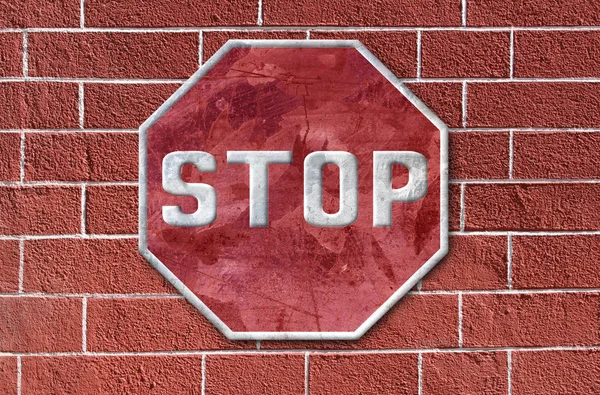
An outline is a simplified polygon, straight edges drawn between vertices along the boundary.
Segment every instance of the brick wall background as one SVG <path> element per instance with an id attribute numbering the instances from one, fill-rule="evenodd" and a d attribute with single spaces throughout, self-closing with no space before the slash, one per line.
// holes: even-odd
<path id="1" fill-rule="evenodd" d="M 600 0 L 303 0 L 80 0 L 25 0 L 0 2 L 0 394 L 101 393 L 179 394 L 600 394 L 600 59 Z M 451 248 L 449 256 L 360 341 L 352 342 L 229 342 L 137 254 L 137 127 L 228 38 L 360 39 L 451 127 Z"/>

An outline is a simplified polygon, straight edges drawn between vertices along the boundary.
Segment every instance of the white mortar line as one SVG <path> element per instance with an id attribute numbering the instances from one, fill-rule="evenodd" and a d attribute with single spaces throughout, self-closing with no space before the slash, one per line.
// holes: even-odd
<path id="1" fill-rule="evenodd" d="M 187 79 L 146 79 L 124 78 L 81 78 L 59 77 L 51 77 L 46 76 L 42 77 L 4 77 L 0 78 L 0 82 L 4 83 L 11 82 L 53 82 L 76 83 L 92 83 L 115 84 L 181 84 L 187 81 Z"/>
<path id="2" fill-rule="evenodd" d="M 11 298 L 15 297 L 22 298 L 71 298 L 106 299 L 185 299 L 182 295 L 177 293 L 169 294 L 117 294 L 119 293 L 111 294 L 78 293 L 49 293 L 30 292 L 26 293 L 0 293 L 0 297 L 7 298 Z"/>
<path id="3" fill-rule="evenodd" d="M 507 237 L 507 283 L 508 289 L 512 289 L 512 257 L 513 249 L 512 242 L 513 242 L 511 233 L 509 233 Z"/>
<path id="4" fill-rule="evenodd" d="M 257 350 L 260 350 L 261 348 L 261 341 L 259 340 L 256 341 L 256 346 Z"/>
<path id="5" fill-rule="evenodd" d="M 80 129 L 84 129 L 84 84 L 80 81 L 78 88 L 78 105 L 79 125 Z"/>
<path id="6" fill-rule="evenodd" d="M 584 231 L 580 230 L 566 231 L 558 230 L 560 231 L 518 231 L 512 230 L 510 231 L 466 231 L 462 232 L 452 231 L 449 232 L 450 235 L 479 236 L 506 236 L 510 234 L 514 236 L 558 236 L 581 235 L 600 235 L 600 230 L 592 230 Z"/>
<path id="7" fill-rule="evenodd" d="M 462 82 L 462 124 L 463 128 L 467 128 L 467 82 L 465 81 L 466 82 Z"/>
<path id="8" fill-rule="evenodd" d="M 462 26 L 465 27 L 467 26 L 467 0 L 461 0 L 461 18 Z"/>
<path id="9" fill-rule="evenodd" d="M 418 395 L 422 395 L 423 393 L 422 383 L 423 381 L 423 356 L 421 352 L 419 352 L 418 355 L 417 365 L 418 369 Z"/>
<path id="10" fill-rule="evenodd" d="M 417 54 L 417 77 L 416 75 L 417 80 L 421 80 L 422 70 L 422 32 L 419 28 L 419 30 L 417 30 L 417 44 L 416 42 L 417 48 L 416 47 Z"/>
<path id="11" fill-rule="evenodd" d="M 202 354 L 201 369 L 201 394 L 204 395 L 206 394 L 206 354 L 204 353 Z"/>
<path id="12" fill-rule="evenodd" d="M 87 298 L 83 296 L 82 301 L 82 350 L 83 352 L 87 352 Z"/>
<path id="13" fill-rule="evenodd" d="M 546 347 L 506 347 L 452 348 L 378 349 L 365 349 L 361 350 L 351 349 L 331 349 L 327 350 L 317 349 L 283 349 L 263 350 L 259 351 L 246 349 L 234 350 L 189 350 L 126 352 L 39 352 L 32 353 L 14 352 L 0 352 L 0 357 L 12 356 L 43 357 L 64 357 L 73 356 L 96 357 L 153 356 L 176 355 L 184 356 L 239 355 L 297 354 L 304 355 L 306 352 L 318 354 L 414 354 L 422 353 L 424 354 L 437 353 L 478 353 L 501 352 L 545 352 L 568 351 L 584 352 L 591 351 L 600 351 L 600 346 L 548 346 Z"/>
<path id="14" fill-rule="evenodd" d="M 25 181 L 25 162 L 26 158 L 25 147 L 26 142 L 25 139 L 25 132 L 21 131 L 20 134 L 20 179 L 19 183 L 24 185 Z"/>
<path id="15" fill-rule="evenodd" d="M 18 283 L 18 292 L 19 294 L 23 293 L 24 283 L 24 240 L 20 239 L 19 242 L 19 262 Z"/>
<path id="16" fill-rule="evenodd" d="M 592 294 L 600 293 L 600 288 L 572 288 L 559 289 L 546 288 L 544 289 L 508 289 L 486 290 L 433 290 L 414 292 L 416 291 L 409 291 L 408 294 L 415 295 L 473 295 L 492 295 L 496 294 L 501 295 L 521 295 L 544 294 L 556 294 L 579 293 L 585 294 L 594 293 Z"/>
<path id="17" fill-rule="evenodd" d="M 81 187 L 81 234 L 84 235 L 86 234 L 86 185 L 84 182 Z"/>
<path id="18" fill-rule="evenodd" d="M 457 295 L 458 303 L 458 347 L 461 348 L 463 347 L 463 303 L 462 292 L 458 292 L 458 297 Z"/>
<path id="19" fill-rule="evenodd" d="M 17 395 L 21 395 L 22 391 L 22 361 L 21 356 L 17 356 Z"/>
<path id="20" fill-rule="evenodd" d="M 0 235 L 0 240 L 36 240 L 59 239 L 137 239 L 139 234 L 59 234 L 57 235 Z"/>
<path id="21" fill-rule="evenodd" d="M 305 383 L 305 395 L 309 395 L 310 391 L 310 385 L 309 378 L 310 380 L 309 361 L 309 354 L 307 351 L 304 355 L 304 363 Z"/>
<path id="22" fill-rule="evenodd" d="M 512 395 L 512 351 L 508 349 L 507 354 L 507 393 L 508 395 Z"/>
<path id="23" fill-rule="evenodd" d="M 9 182 L 0 182 L 0 186 L 8 187 L 13 186 L 38 186 L 77 187 L 84 185 L 90 185 L 113 186 L 138 186 L 138 181 L 71 181 L 27 181 L 21 182 L 11 181 Z"/>
<path id="24" fill-rule="evenodd" d="M 547 127 L 530 128 L 498 127 L 500 128 L 448 128 L 449 132 L 461 133 L 468 132 L 498 132 L 505 131 L 524 132 L 547 133 L 561 132 L 570 133 L 596 133 L 600 132 L 600 128 L 545 128 Z"/>
<path id="25" fill-rule="evenodd" d="M 198 65 L 201 66 L 202 66 L 203 62 L 203 45 L 204 47 L 203 40 L 203 31 L 199 31 L 198 36 L 199 41 L 198 48 Z"/>
<path id="26" fill-rule="evenodd" d="M 513 179 L 514 163 L 514 134 L 513 130 L 510 130 L 509 133 L 509 175 L 508 173 L 509 179 Z"/>
<path id="27" fill-rule="evenodd" d="M 23 30 L 22 35 L 22 53 L 23 51 L 22 57 L 23 55 L 22 62 L 22 70 L 23 76 L 24 78 L 28 77 L 28 32 Z"/>
<path id="28" fill-rule="evenodd" d="M 83 28 L 85 27 L 85 20 L 84 16 L 85 16 L 84 12 L 85 8 L 85 0 L 80 0 L 80 28 L 84 29 Z"/>
<path id="29" fill-rule="evenodd" d="M 465 228 L 465 185 L 466 184 L 462 183 L 460 189 L 460 212 L 459 223 L 460 231 L 463 232 Z"/>
<path id="30" fill-rule="evenodd" d="M 593 184 L 600 183 L 600 179 L 491 179 L 487 180 L 483 179 L 471 180 L 457 180 L 453 179 L 448 181 L 453 184 L 563 184 L 580 183 Z"/>
<path id="31" fill-rule="evenodd" d="M 310 34 L 311 34 L 310 30 L 307 30 L 306 33 L 306 39 L 309 40 L 310 40 Z"/>
<path id="32" fill-rule="evenodd" d="M 263 24 L 263 2 L 262 0 L 258 0 L 258 7 L 257 24 L 258 26 L 262 26 Z"/>
<path id="33" fill-rule="evenodd" d="M 134 133 L 136 134 L 140 132 L 136 129 L 88 129 L 82 130 L 78 128 L 76 129 L 0 129 L 0 133 L 70 133 L 122 133 L 126 133 L 130 134 Z"/>
<path id="34" fill-rule="evenodd" d="M 510 33 L 510 57 L 509 61 L 510 69 L 510 73 L 509 75 L 511 80 L 515 79 L 514 78 L 514 29 L 511 28 Z"/>

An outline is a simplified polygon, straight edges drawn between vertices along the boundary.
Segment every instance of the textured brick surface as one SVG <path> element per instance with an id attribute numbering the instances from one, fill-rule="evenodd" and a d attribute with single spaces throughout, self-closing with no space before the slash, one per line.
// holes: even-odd
<path id="1" fill-rule="evenodd" d="M 453 354 L 447 353 L 429 353 L 423 355 L 423 395 L 452 394 L 506 394 L 508 389 L 508 380 L 507 373 L 508 369 L 506 352 L 488 353 L 470 352 Z"/>
<path id="2" fill-rule="evenodd" d="M 81 350 L 82 338 L 82 300 L 78 298 L 13 297 L 1 297 L 0 302 L 0 352 L 48 352 L 77 351 Z"/>
<path id="3" fill-rule="evenodd" d="M 312 394 L 348 394 L 352 393 L 369 394 L 413 394 L 418 393 L 417 354 L 315 354 L 310 356 L 309 363 L 310 380 L 309 385 Z"/>
<path id="4" fill-rule="evenodd" d="M 207 319 L 194 307 L 182 298 L 132 298 L 118 299 L 112 298 L 104 299 L 88 299 L 88 349 L 96 351 L 131 351 L 208 350 L 248 348 L 256 345 L 250 342 L 228 342 Z"/>
<path id="5" fill-rule="evenodd" d="M 270 341 L 261 341 L 261 348 L 270 349 L 284 349 L 288 348 L 311 349 L 387 349 L 432 347 L 437 348 L 455 347 L 458 343 L 458 301 L 456 295 L 407 295 L 379 321 L 358 341 L 329 341 L 325 342 L 291 341 L 280 342 Z"/>
<path id="6" fill-rule="evenodd" d="M 563 184 L 549 184 L 467 185 L 465 192 L 465 230 L 594 230 L 600 228 L 600 218 L 597 214 L 600 209 L 600 184 L 582 184 L 567 183 Z"/>
<path id="7" fill-rule="evenodd" d="M 21 137 L 19 133 L 2 133 L 0 136 L 0 157 L 3 159 L 0 162 L 0 181 L 18 181 L 20 178 L 20 155 Z"/>
<path id="8" fill-rule="evenodd" d="M 570 77 L 600 77 L 600 31 L 583 31 L 579 32 L 569 31 L 523 31 L 515 34 L 515 77 L 540 77 L 547 78 Z"/>
<path id="9" fill-rule="evenodd" d="M 461 186 L 458 184 L 450 184 L 449 187 L 448 218 L 450 231 L 456 231 L 460 230 L 461 199 Z"/>
<path id="10" fill-rule="evenodd" d="M 42 357 L 23 357 L 22 395 L 39 394 L 54 394 L 58 393 L 79 394 L 149 394 L 200 393 L 202 376 L 201 369 L 201 356 L 118 356 L 104 357 L 82 356 Z"/>
<path id="11" fill-rule="evenodd" d="M 154 27 L 189 26 L 213 26 L 218 25 L 223 26 L 250 25 L 256 24 L 258 12 L 258 3 L 250 0 L 218 0 L 209 2 L 197 0 L 155 0 L 145 1 L 142 8 L 139 1 L 135 0 L 87 0 L 85 4 L 86 22 L 88 26 Z"/>
<path id="12" fill-rule="evenodd" d="M 159 108 L 162 103 L 172 95 L 179 86 L 175 84 L 93 84 L 85 84 L 85 111 L 84 124 L 86 128 L 136 129 L 155 111 Z"/>
<path id="13" fill-rule="evenodd" d="M 301 394 L 305 393 L 304 356 L 300 354 L 290 355 L 282 355 L 273 354 L 269 355 L 211 355 L 206 358 L 206 395 L 213 395 L 220 394 L 224 395 L 245 394 Z"/>
<path id="14" fill-rule="evenodd" d="M 198 68 L 198 34 L 192 33 L 116 33 L 30 33 L 29 38 L 29 73 L 33 76 L 62 77 L 112 78 L 187 78 Z"/>
<path id="15" fill-rule="evenodd" d="M 515 178 L 573 179 L 600 178 L 600 133 L 592 132 L 548 132 L 544 133 L 516 132 L 514 136 L 514 168 L 513 173 Z"/>
<path id="16" fill-rule="evenodd" d="M 508 32 L 472 32 L 449 31 L 431 32 L 427 31 L 422 33 L 422 77 L 472 77 L 509 77 L 510 72 L 509 57 L 510 38 Z"/>
<path id="17" fill-rule="evenodd" d="M 230 39 L 246 40 L 251 39 L 261 40 L 274 39 L 290 39 L 297 40 L 306 38 L 306 33 L 301 31 L 292 31 L 287 30 L 283 31 L 211 31 L 203 34 L 203 61 L 207 60 Z"/>
<path id="18" fill-rule="evenodd" d="M 24 0 L 22 1 L 4 1 L 0 2 L 0 28 L 18 28 L 41 27 L 79 27 L 80 0 L 56 0 L 52 1 L 36 0 Z"/>
<path id="19" fill-rule="evenodd" d="M 0 357 L 0 392 L 7 395 L 13 395 L 17 394 L 17 357 Z"/>
<path id="20" fill-rule="evenodd" d="M 454 236 L 450 238 L 449 253 L 422 281 L 422 290 L 437 290 L 502 289 L 507 287 L 507 241 L 506 237 L 482 236 Z"/>
<path id="21" fill-rule="evenodd" d="M 39 82 L 35 83 L 25 82 L 0 82 L 0 97 L 4 97 L 0 104 L 0 129 L 20 128 L 41 129 L 74 128 L 78 127 L 78 88 L 76 84 L 70 83 Z"/>
<path id="22" fill-rule="evenodd" d="M 81 220 L 81 189 L 76 187 L 0 187 L 0 211 L 3 216 L 0 226 L 0 234 L 68 234 L 79 233 Z"/>
<path id="23" fill-rule="evenodd" d="M 467 21 L 469 26 L 562 26 L 577 26 L 596 25 L 600 15 L 600 8 L 595 1 L 579 0 L 553 0 L 542 2 L 534 0 L 468 0 L 468 8 Z"/>
<path id="24" fill-rule="evenodd" d="M 20 252 L 19 251 L 19 241 L 15 240 L 0 240 L 0 293 L 5 292 L 15 292 L 18 290 L 19 278 Z"/>
<path id="25" fill-rule="evenodd" d="M 600 237 L 588 235 L 575 235 L 571 236 L 531 237 L 513 236 L 512 281 L 514 288 L 600 288 L 600 274 L 597 268 L 597 258 L 600 254 Z"/>
<path id="26" fill-rule="evenodd" d="M 591 128 L 600 126 L 600 114 L 597 110 L 600 105 L 600 84 L 596 83 L 563 82 L 551 83 L 545 83 L 534 82 L 530 83 L 480 83 L 468 84 L 468 108 L 467 121 L 469 127 L 538 127 L 561 128 L 571 127 L 580 128 Z"/>
<path id="27" fill-rule="evenodd" d="M 0 33 L 0 77 L 7 77 L 22 76 L 23 72 L 22 51 L 23 39 L 21 34 L 17 33 Z M 0 11 L 2 6 L 0 5 Z"/>
<path id="28" fill-rule="evenodd" d="M 368 26 L 457 26 L 461 24 L 460 5 L 448 0 L 425 0 L 417 3 L 404 0 L 397 1 L 385 0 L 376 3 L 353 0 L 342 2 L 338 0 L 327 0 L 323 1 L 313 0 L 298 2 L 291 0 L 266 0 L 263 5 L 264 19 L 265 25 L 301 25 Z"/>
<path id="29" fill-rule="evenodd" d="M 600 353 L 595 349 L 594 351 L 552 351 L 530 352 L 514 352 L 512 359 L 512 386 L 514 394 L 534 395 L 541 394 L 555 395 L 564 394 L 596 394 L 600 392 L 600 382 L 598 378 L 600 374 Z"/>
<path id="30" fill-rule="evenodd" d="M 463 344 L 467 347 L 536 346 L 578 345 L 600 345 L 600 334 L 598 330 L 600 323 L 600 296 L 595 293 L 563 293 L 561 294 L 514 294 L 463 295 Z"/>
<path id="31" fill-rule="evenodd" d="M 117 185 L 115 186 L 88 186 L 86 195 L 87 199 L 86 226 L 86 231 L 90 233 L 109 234 L 136 234 L 138 230 L 138 215 L 137 211 L 138 203 L 138 188 L 135 186 Z"/>
<path id="32" fill-rule="evenodd" d="M 26 135 L 26 180 L 96 181 L 135 181 L 138 177 L 138 135 L 129 133 L 63 133 L 54 134 L 46 133 L 34 133 Z"/>
<path id="33" fill-rule="evenodd" d="M 505 132 L 497 133 L 483 132 L 479 133 L 475 132 L 471 132 L 465 133 L 461 132 L 459 133 L 451 133 L 449 137 L 450 169 L 449 177 L 452 179 L 504 179 L 508 178 L 509 172 L 509 134 Z"/>
<path id="34" fill-rule="evenodd" d="M 415 32 L 399 31 L 394 32 L 388 31 L 383 31 L 373 32 L 369 31 L 363 32 L 343 32 L 321 31 L 311 32 L 311 39 L 359 40 L 362 43 L 388 68 L 398 77 L 403 78 L 416 77 L 417 73 L 417 44 L 416 46 L 417 36 Z"/>
<path id="35" fill-rule="evenodd" d="M 59 240 L 34 240 L 25 242 L 24 267 L 24 292 L 67 293 L 171 293 L 175 292 L 163 277 L 145 260 L 137 253 L 137 239 L 97 240 L 57 239 Z"/>
<path id="36" fill-rule="evenodd" d="M 422 101 L 450 128 L 462 127 L 462 84 L 458 83 L 407 83 L 406 86 Z"/>

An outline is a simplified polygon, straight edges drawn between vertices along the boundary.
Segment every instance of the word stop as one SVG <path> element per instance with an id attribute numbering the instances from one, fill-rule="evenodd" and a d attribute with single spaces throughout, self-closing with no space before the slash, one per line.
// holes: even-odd
<path id="1" fill-rule="evenodd" d="M 358 218 L 358 160 L 353 154 L 342 151 L 318 151 L 307 155 L 304 161 L 304 219 L 312 225 L 322 227 L 340 227 L 352 224 Z M 392 225 L 392 202 L 412 202 L 423 198 L 427 193 L 427 159 L 420 153 L 409 151 L 373 151 L 373 227 L 388 227 Z M 201 151 L 177 151 L 167 154 L 162 160 L 162 186 L 167 193 L 179 196 L 192 196 L 198 200 L 198 209 L 194 213 L 186 214 L 177 206 L 162 206 L 162 217 L 167 224 L 180 227 L 197 227 L 209 225 L 217 218 L 217 194 L 212 186 L 202 183 L 188 183 L 181 180 L 181 167 L 185 164 L 192 164 L 201 172 L 215 172 L 217 167 L 215 158 L 211 154 Z M 292 163 L 292 151 L 227 151 L 227 163 L 249 165 L 249 195 L 250 227 L 268 227 L 268 165 L 288 164 Z M 339 201 L 339 210 L 332 214 L 324 212 L 322 201 L 322 167 L 327 164 L 338 165 L 340 174 Z M 409 169 L 409 179 L 407 185 L 396 189 L 392 188 L 392 167 L 395 163 Z"/>

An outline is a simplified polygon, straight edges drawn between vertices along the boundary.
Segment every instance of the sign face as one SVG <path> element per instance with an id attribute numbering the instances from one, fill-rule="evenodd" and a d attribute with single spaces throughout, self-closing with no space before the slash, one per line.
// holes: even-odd
<path id="1" fill-rule="evenodd" d="M 447 253 L 447 131 L 445 125 L 358 41 L 248 41 L 229 41 L 144 124 L 140 131 L 140 251 L 177 289 L 230 339 L 358 339 Z"/>

